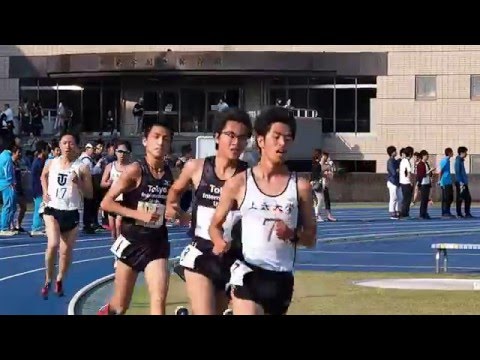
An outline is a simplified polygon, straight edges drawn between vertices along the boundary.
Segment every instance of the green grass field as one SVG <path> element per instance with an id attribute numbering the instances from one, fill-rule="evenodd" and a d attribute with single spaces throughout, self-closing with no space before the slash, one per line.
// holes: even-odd
<path id="1" fill-rule="evenodd" d="M 443 314 L 453 315 L 466 314 L 480 314 L 480 308 L 479 293 L 474 291 L 439 291 L 376 289 L 353 285 L 351 281 L 381 278 L 430 278 L 434 277 L 463 278 L 473 278 L 473 276 L 422 274 L 398 273 L 329 272 L 321 272 L 299 271 L 296 275 L 296 279 L 294 299 L 289 311 L 289 315 L 327 315 L 334 314 L 361 315 L 374 314 L 385 315 L 389 314 L 398 315 L 406 314 L 410 315 Z M 187 299 L 183 283 L 175 274 L 171 279 L 167 310 L 167 314 L 173 314 L 175 308 L 179 305 L 187 305 Z M 149 310 L 148 295 L 144 286 L 138 286 L 135 292 L 129 314 L 148 314 Z"/>

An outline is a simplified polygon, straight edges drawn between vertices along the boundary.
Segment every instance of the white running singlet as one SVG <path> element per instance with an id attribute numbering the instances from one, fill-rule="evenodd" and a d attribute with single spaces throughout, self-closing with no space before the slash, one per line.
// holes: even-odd
<path id="1" fill-rule="evenodd" d="M 255 181 L 251 167 L 247 171 L 246 192 L 245 197 L 240 209 L 242 220 L 242 242 L 243 254 L 246 262 L 260 267 L 267 270 L 283 272 L 293 271 L 295 252 L 294 244 L 288 241 L 285 241 L 278 238 L 275 231 L 275 219 L 283 220 L 290 229 L 296 230 L 298 218 L 298 202 L 297 179 L 296 173 L 291 173 L 286 189 L 279 196 L 269 196 L 260 191 Z"/>
<path id="2" fill-rule="evenodd" d="M 50 196 L 50 200 L 46 206 L 59 210 L 79 210 L 82 206 L 82 196 L 76 184 L 72 183 L 72 178 L 74 170 L 78 174 L 80 166 L 82 165 L 81 161 L 77 160 L 71 164 L 69 168 L 65 169 L 61 169 L 61 158 L 51 159 L 48 177 L 48 195 Z"/>
<path id="3" fill-rule="evenodd" d="M 112 164 L 112 166 L 110 172 L 110 178 L 113 182 L 112 181 L 112 185 L 119 179 L 122 172 L 117 170 L 115 166 L 115 164 L 118 162 L 114 161 Z M 121 194 L 114 200 L 117 201 L 122 201 L 123 199 L 123 194 Z"/>

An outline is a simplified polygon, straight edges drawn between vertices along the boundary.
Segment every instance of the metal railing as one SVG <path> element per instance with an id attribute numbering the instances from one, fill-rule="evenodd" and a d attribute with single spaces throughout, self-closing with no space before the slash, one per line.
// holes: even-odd
<path id="1" fill-rule="evenodd" d="M 318 111 L 314 109 L 300 108 L 289 108 L 290 111 L 294 112 L 294 116 L 297 117 L 313 118 L 317 118 L 318 116 Z M 256 110 L 254 111 L 247 111 L 250 116 L 250 117 L 255 118 L 260 114 L 261 110 Z"/>

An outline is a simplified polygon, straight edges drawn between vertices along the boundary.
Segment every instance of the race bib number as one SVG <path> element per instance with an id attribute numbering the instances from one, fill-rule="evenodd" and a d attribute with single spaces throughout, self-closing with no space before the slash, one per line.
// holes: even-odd
<path id="1" fill-rule="evenodd" d="M 139 201 L 137 209 L 145 212 L 158 214 L 159 218 L 157 221 L 153 222 L 145 223 L 137 220 L 135 225 L 145 226 L 143 227 L 152 228 L 160 228 L 164 223 L 165 205 L 158 203 L 152 203 Z"/>
<path id="2" fill-rule="evenodd" d="M 124 236 L 120 235 L 111 247 L 110 249 L 113 254 L 118 258 L 122 258 L 123 251 L 131 244 Z"/>
<path id="3" fill-rule="evenodd" d="M 269 243 L 272 239 L 272 236 L 276 236 L 275 227 L 278 220 L 279 219 L 273 218 L 264 218 L 263 223 L 263 237 L 269 241 Z"/>
<path id="4" fill-rule="evenodd" d="M 185 268 L 194 269 L 195 261 L 197 257 L 203 254 L 202 252 L 195 247 L 191 245 L 188 245 L 182 252 L 180 256 L 180 259 L 179 264 Z"/>
<path id="5" fill-rule="evenodd" d="M 239 286 L 243 286 L 243 282 L 244 276 L 248 273 L 252 272 L 253 270 L 246 265 L 241 261 L 240 260 L 236 260 L 234 264 L 231 267 L 230 271 L 231 273 L 231 277 L 229 283 L 232 285 Z"/>
<path id="6" fill-rule="evenodd" d="M 57 187 L 56 193 L 55 195 L 57 199 L 64 199 L 68 197 L 69 197 L 69 187 L 59 187 L 58 189 Z"/>

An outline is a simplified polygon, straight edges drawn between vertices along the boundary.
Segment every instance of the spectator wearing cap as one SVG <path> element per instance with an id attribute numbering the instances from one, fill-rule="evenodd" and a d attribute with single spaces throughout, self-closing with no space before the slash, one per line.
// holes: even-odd
<path id="1" fill-rule="evenodd" d="M 98 223 L 98 208 L 96 212 L 95 209 L 96 201 L 95 196 L 92 199 L 84 198 L 84 209 L 83 216 L 84 232 L 88 234 L 93 234 L 96 229 L 100 227 Z M 80 156 L 79 160 L 85 165 L 88 166 L 92 175 L 92 181 L 93 183 L 93 178 L 96 174 L 97 176 L 102 173 L 101 161 L 95 163 L 94 157 L 95 149 L 91 143 L 86 143 L 84 152 Z"/>
<path id="2" fill-rule="evenodd" d="M 106 149 L 106 154 L 102 154 L 102 156 L 99 161 L 102 169 L 101 173 L 99 177 L 100 183 L 94 185 L 98 185 L 100 188 L 98 189 L 94 188 L 97 192 L 95 199 L 97 199 L 96 206 L 100 207 L 100 204 L 108 189 L 103 188 L 101 185 L 101 180 L 107 166 L 109 164 L 117 160 L 115 153 L 117 145 L 116 141 L 112 141 L 107 144 Z M 102 223 L 103 227 L 108 227 L 109 221 L 107 212 L 102 211 Z M 100 210 L 98 207 L 98 211 Z"/>

